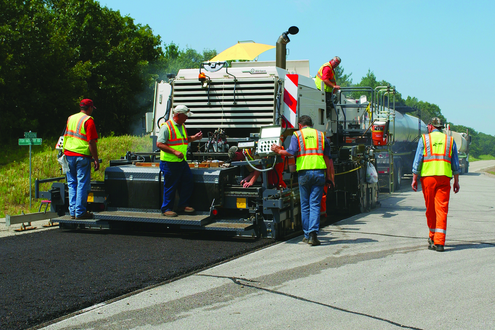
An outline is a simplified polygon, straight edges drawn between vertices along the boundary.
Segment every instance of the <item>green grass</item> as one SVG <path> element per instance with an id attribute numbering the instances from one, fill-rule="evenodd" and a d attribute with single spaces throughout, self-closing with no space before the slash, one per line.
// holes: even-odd
<path id="1" fill-rule="evenodd" d="M 469 157 L 469 161 L 473 161 L 486 160 L 495 160 L 495 157 L 491 155 L 482 155 L 478 157 L 480 158 L 476 158 L 470 155 Z"/>
<path id="2" fill-rule="evenodd" d="M 57 156 L 58 152 L 55 148 L 56 141 L 43 140 L 43 146 L 32 146 L 31 176 L 32 192 L 32 198 L 31 209 L 29 206 L 30 202 L 29 185 L 29 146 L 3 146 L 0 159 L 0 218 L 4 218 L 6 214 L 15 215 L 26 213 L 38 212 L 40 201 L 34 198 L 34 181 L 37 179 L 45 179 L 63 176 L 60 166 L 57 161 Z M 99 158 L 103 160 L 98 172 L 92 171 L 92 181 L 103 181 L 105 169 L 109 164 L 110 160 L 120 159 L 127 151 L 138 152 L 150 152 L 152 149 L 150 136 L 139 137 L 126 135 L 127 136 L 109 137 L 99 138 L 98 145 Z M 40 191 L 46 191 L 50 189 L 52 182 L 40 184 Z"/>

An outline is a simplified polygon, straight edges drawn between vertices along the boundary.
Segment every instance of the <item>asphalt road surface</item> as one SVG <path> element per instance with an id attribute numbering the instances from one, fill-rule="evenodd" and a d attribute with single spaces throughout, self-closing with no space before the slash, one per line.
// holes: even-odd
<path id="1" fill-rule="evenodd" d="M 88 307 L 117 298 L 176 279 L 272 244 L 273 240 L 239 240 L 216 237 L 205 237 L 193 232 L 187 232 L 179 234 L 135 233 L 100 231 L 67 231 L 56 229 L 41 229 L 41 231 L 12 236 L 5 230 L 1 232 L 0 247 L 0 330 L 26 329 Z M 476 162 L 471 164 L 472 171 L 479 170 L 495 166 L 495 162 Z M 410 180 L 402 180 L 402 191 L 409 190 Z"/>
<path id="2" fill-rule="evenodd" d="M 87 307 L 145 288 L 165 282 L 243 254 L 273 243 L 272 240 L 248 240 L 213 237 L 206 238 L 196 233 L 168 234 L 141 234 L 119 233 L 104 231 L 68 231 L 56 229 L 40 232 L 0 238 L 0 330 L 25 329 Z"/>

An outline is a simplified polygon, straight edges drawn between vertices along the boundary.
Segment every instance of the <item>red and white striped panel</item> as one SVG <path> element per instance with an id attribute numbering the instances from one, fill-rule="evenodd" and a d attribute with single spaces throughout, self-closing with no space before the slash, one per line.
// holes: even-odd
<path id="1" fill-rule="evenodd" d="M 298 82 L 299 74 L 288 74 L 285 76 L 284 91 L 283 119 L 282 127 L 291 128 L 297 127 L 297 100 Z"/>

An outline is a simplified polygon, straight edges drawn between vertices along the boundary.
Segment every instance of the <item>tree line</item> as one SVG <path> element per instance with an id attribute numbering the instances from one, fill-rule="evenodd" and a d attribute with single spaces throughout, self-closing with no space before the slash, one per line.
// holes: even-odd
<path id="1" fill-rule="evenodd" d="M 470 155 L 477 158 L 482 155 L 490 155 L 495 157 L 495 136 L 490 135 L 477 131 L 473 128 L 462 125 L 457 125 L 448 121 L 446 117 L 442 114 L 441 110 L 438 105 L 418 100 L 417 98 L 408 96 L 405 100 L 400 93 L 395 93 L 395 105 L 409 107 L 415 109 L 415 113 L 410 114 L 414 116 L 420 117 L 422 121 L 428 124 L 433 117 L 439 117 L 445 123 L 449 124 L 451 130 L 461 133 L 467 133 L 471 136 Z M 374 73 L 369 70 L 366 76 L 362 78 L 358 84 L 352 84 L 351 74 L 346 75 L 343 68 L 337 67 L 335 74 L 338 85 L 345 87 L 351 86 L 370 87 L 375 88 L 379 86 L 392 86 L 394 85 L 384 80 L 378 81 Z M 352 97 L 359 98 L 360 92 L 353 93 Z M 387 99 L 383 102 L 387 104 Z M 391 105 L 392 100 L 389 101 Z"/>
<path id="2" fill-rule="evenodd" d="M 85 97 L 95 100 L 98 133 L 103 136 L 128 134 L 133 124 L 152 108 L 155 80 L 167 79 L 167 74 L 176 74 L 180 68 L 199 68 L 200 63 L 209 60 L 217 54 L 216 50 L 205 50 L 201 53 L 189 48 L 182 50 L 174 43 L 162 45 L 160 36 L 155 36 L 148 25 L 135 24 L 133 19 L 101 5 L 96 0 L 0 0 L 0 103 L 3 117 L 0 123 L 0 143 L 15 143 L 27 129 L 37 132 L 39 137 L 57 137 L 62 133 L 68 116 L 78 111 L 78 102 Z M 471 128 L 452 125 L 453 130 L 468 130 L 473 137 L 472 151 L 475 156 L 486 154 L 495 155 L 495 137 L 477 132 Z M 412 97 L 402 98 L 401 94 L 396 94 L 396 104 L 420 109 L 423 121 L 427 122 L 432 116 L 446 119 L 438 106 Z M 385 81 L 379 81 L 370 70 L 357 85 L 374 87 L 392 85 Z M 337 83 L 342 86 L 353 86 L 351 74 L 345 74 L 342 66 L 336 69 Z"/>
<path id="3" fill-rule="evenodd" d="M 84 98 L 94 99 L 98 119 L 96 123 L 99 133 L 104 136 L 126 134 L 133 123 L 152 107 L 153 91 L 155 80 L 182 66 L 195 65 L 216 55 L 215 51 L 205 51 L 202 55 L 189 48 L 181 52 L 173 42 L 162 49 L 160 36 L 154 36 L 150 27 L 137 24 L 128 16 L 124 17 L 93 0 L 0 0 L 0 101 L 2 112 L 0 124 L 0 143 L 14 143 L 27 130 L 36 131 L 39 137 L 57 137 L 62 133 L 68 116 L 78 111 L 78 102 Z"/>

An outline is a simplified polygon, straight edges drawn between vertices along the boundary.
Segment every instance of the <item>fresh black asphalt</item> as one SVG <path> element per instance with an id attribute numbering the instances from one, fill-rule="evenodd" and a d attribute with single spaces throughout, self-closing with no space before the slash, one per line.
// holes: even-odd
<path id="1" fill-rule="evenodd" d="M 273 243 L 267 239 L 236 239 L 214 236 L 211 232 L 206 235 L 194 232 L 179 233 L 87 231 L 55 230 L 1 238 L 0 243 L 0 330 L 27 329 L 55 319 L 98 303 L 110 300 L 146 287 L 169 281 Z"/>

